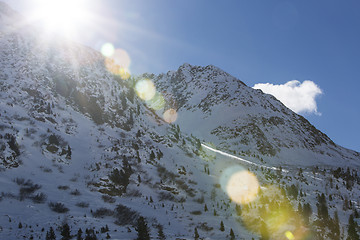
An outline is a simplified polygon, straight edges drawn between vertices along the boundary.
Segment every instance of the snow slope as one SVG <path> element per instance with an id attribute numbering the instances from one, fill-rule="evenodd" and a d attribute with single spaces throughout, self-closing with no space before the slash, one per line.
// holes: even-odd
<path id="1" fill-rule="evenodd" d="M 98 52 L 83 46 L 57 38 L 45 38 L 35 29 L 24 24 L 19 15 L 0 1 L 0 224 L 0 239 L 44 239 L 49 228 L 53 226 L 58 239 L 64 222 L 71 226 L 71 234 L 75 235 L 78 229 L 94 228 L 99 239 L 105 239 L 109 233 L 111 239 L 136 239 L 136 221 L 141 215 L 146 219 L 152 238 L 156 238 L 159 225 L 163 227 L 166 239 L 194 239 L 195 227 L 202 239 L 230 239 L 230 228 L 238 239 L 258 239 L 265 224 L 272 239 L 288 239 L 285 233 L 292 231 L 300 240 L 306 235 L 323 240 L 332 230 L 321 225 L 323 220 L 316 212 L 319 193 L 333 196 L 328 201 L 330 218 L 338 208 L 342 237 L 347 236 L 348 216 L 359 207 L 359 153 L 338 146 L 303 118 L 292 112 L 271 96 L 250 88 L 240 81 L 214 66 L 198 67 L 185 64 L 177 70 L 157 76 L 146 74 L 125 80 L 109 72 L 104 63 L 105 59 Z M 226 184 L 229 180 L 227 174 L 235 169 L 254 173 L 261 189 L 251 203 L 239 203 L 229 198 Z M 133 88 L 136 82 L 145 78 L 153 80 L 158 90 L 166 99 L 164 110 L 152 110 L 147 103 L 138 98 Z M 286 223 L 277 223 L 265 213 L 269 212 L 277 218 L 276 203 L 288 209 Z M 174 107 L 179 115 L 177 121 L 169 125 L 162 117 L 163 111 Z M 313 211 L 308 225 L 297 205 L 310 204 Z M 221 221 L 224 225 L 224 231 L 220 230 Z M 110 231 L 101 231 L 107 225 Z M 336 167 L 344 168 L 339 172 Z"/>

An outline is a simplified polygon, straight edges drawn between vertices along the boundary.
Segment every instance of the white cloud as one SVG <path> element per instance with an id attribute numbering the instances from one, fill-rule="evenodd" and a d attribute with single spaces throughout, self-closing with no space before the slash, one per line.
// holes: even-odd
<path id="1" fill-rule="evenodd" d="M 302 83 L 296 80 L 293 80 L 281 85 L 276 85 L 268 83 L 263 83 L 255 84 L 253 88 L 256 89 L 261 89 L 265 93 L 270 94 L 274 96 L 279 100 L 286 106 L 292 110 L 297 113 L 311 113 L 320 114 L 317 109 L 316 97 L 324 92 L 320 88 L 313 81 L 307 80 Z"/>

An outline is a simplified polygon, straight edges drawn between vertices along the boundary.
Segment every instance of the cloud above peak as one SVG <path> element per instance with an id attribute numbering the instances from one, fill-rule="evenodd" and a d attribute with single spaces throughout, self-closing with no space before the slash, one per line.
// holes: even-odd
<path id="1" fill-rule="evenodd" d="M 320 115 L 317 109 L 316 97 L 323 93 L 321 89 L 313 81 L 307 80 L 301 82 L 297 80 L 293 80 L 284 84 L 276 85 L 269 83 L 263 83 L 255 84 L 253 88 L 256 89 L 261 89 L 265 93 L 270 94 L 274 96 L 279 100 L 286 106 L 292 110 L 297 113 L 312 113 Z"/>

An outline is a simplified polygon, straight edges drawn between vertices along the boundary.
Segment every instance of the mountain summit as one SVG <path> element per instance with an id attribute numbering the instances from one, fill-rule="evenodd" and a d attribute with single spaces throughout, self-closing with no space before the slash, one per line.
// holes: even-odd
<path id="1" fill-rule="evenodd" d="M 147 237 L 162 239 L 258 239 L 329 239 L 341 239 L 356 233 L 358 217 L 355 213 L 359 207 L 360 177 L 358 170 L 360 159 L 359 153 L 340 147 L 301 116 L 293 112 L 272 96 L 253 89 L 215 66 L 200 67 L 184 64 L 177 70 L 158 75 L 150 74 L 127 77 L 117 75 L 109 70 L 117 66 L 97 52 L 81 45 L 60 39 L 45 39 L 35 32 L 17 27 L 16 14 L 4 4 L 0 2 L 0 19 L 8 21 L 0 29 L 0 210 L 0 239 L 51 239 L 55 236 L 65 239 L 75 236 L 88 239 L 150 239 Z M 343 211 L 336 211 L 339 205 Z"/>
<path id="2" fill-rule="evenodd" d="M 178 118 L 176 122 L 182 130 L 189 134 L 193 133 L 205 141 L 213 142 L 217 147 L 227 151 L 235 152 L 240 155 L 261 155 L 263 159 L 269 159 L 273 165 L 285 164 L 304 165 L 322 164 L 327 165 L 339 165 L 339 160 L 345 165 L 359 164 L 359 153 L 345 149 L 337 145 L 327 136 L 312 125 L 303 117 L 293 112 L 272 96 L 246 86 L 243 82 L 214 66 L 201 67 L 184 64 L 176 71 L 171 71 L 166 74 L 161 74 L 157 76 L 146 74 L 142 77 L 148 77 L 154 81 L 159 90 L 164 93 L 166 99 L 178 113 Z"/>

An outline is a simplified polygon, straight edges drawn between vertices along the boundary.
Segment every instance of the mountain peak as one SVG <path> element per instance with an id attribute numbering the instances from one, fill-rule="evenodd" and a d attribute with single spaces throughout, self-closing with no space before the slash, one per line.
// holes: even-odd
<path id="1" fill-rule="evenodd" d="M 185 62 L 177 71 L 173 71 L 157 76 L 151 75 L 158 89 L 170 97 L 166 100 L 172 103 L 174 98 L 177 102 L 169 107 L 177 109 L 179 115 L 177 123 L 184 132 L 191 134 L 195 131 L 197 136 L 204 139 L 211 139 L 219 147 L 227 151 L 237 151 L 243 149 L 241 154 L 259 154 L 265 157 L 277 158 L 277 162 L 289 162 L 289 149 L 294 152 L 292 162 L 301 165 L 308 165 L 313 163 L 303 159 L 320 158 L 319 163 L 331 165 L 335 164 L 334 159 L 346 159 L 353 163 L 357 161 L 358 157 L 356 152 L 346 150 L 335 144 L 324 134 L 318 130 L 306 120 L 289 109 L 272 96 L 247 86 L 242 82 L 214 65 L 202 66 L 194 66 Z"/>
<path id="2" fill-rule="evenodd" d="M 202 70 L 200 71 L 207 70 L 221 72 L 228 74 L 226 72 L 218 67 L 211 64 L 206 66 L 193 65 L 188 63 L 183 63 L 179 68 L 179 69 L 183 69 L 194 70 L 192 71 L 197 70 Z"/>
<path id="3" fill-rule="evenodd" d="M 178 68 L 191 68 L 194 66 L 188 63 L 184 63 Z"/>

